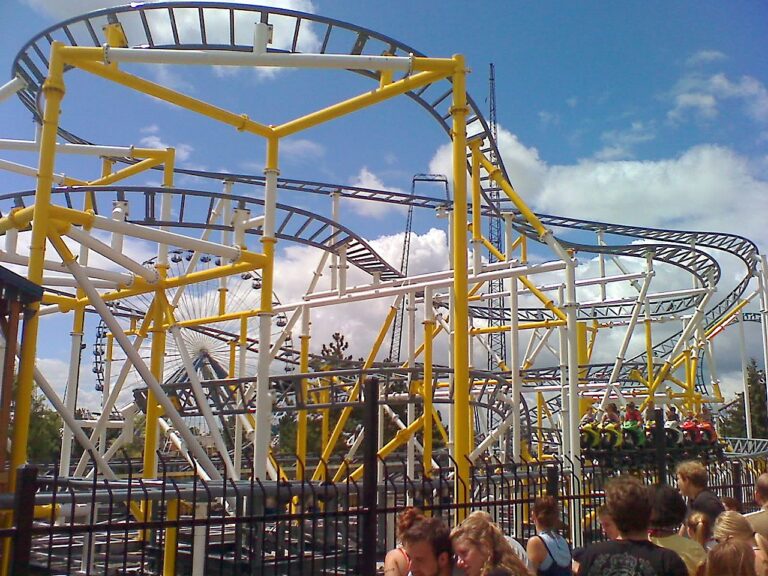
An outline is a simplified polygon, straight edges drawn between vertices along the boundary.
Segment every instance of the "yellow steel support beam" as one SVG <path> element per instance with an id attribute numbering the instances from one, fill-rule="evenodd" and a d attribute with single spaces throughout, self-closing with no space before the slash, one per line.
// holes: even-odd
<path id="1" fill-rule="evenodd" d="M 564 320 L 547 320 L 543 321 L 538 321 L 523 323 L 518 324 L 518 330 L 536 329 L 539 328 L 548 328 L 560 326 L 567 324 Z M 510 330 L 510 326 L 494 326 L 473 328 L 469 332 L 474 335 L 492 333 L 507 332 Z"/>
<path id="2" fill-rule="evenodd" d="M 417 358 L 421 356 L 425 349 L 425 344 L 424 342 L 416 348 L 414 356 Z M 433 339 L 443 330 L 442 325 L 435 325 L 431 334 L 431 338 Z M 410 363 L 406 360 L 401 366 L 403 368 L 408 368 Z"/>
<path id="3" fill-rule="evenodd" d="M 88 185 L 95 186 L 105 186 L 129 177 L 150 169 L 163 163 L 163 158 L 148 158 L 118 171 L 89 182 Z"/>
<path id="4" fill-rule="evenodd" d="M 468 111 L 466 91 L 466 71 L 463 55 L 454 55 L 455 68 L 452 75 L 453 85 L 453 96 L 451 109 L 452 123 L 452 150 L 454 209 L 452 224 L 453 268 L 453 308 L 452 312 L 454 325 L 453 352 L 454 374 L 454 414 L 455 430 L 451 430 L 453 457 L 456 464 L 455 485 L 455 502 L 458 506 L 455 520 L 457 524 L 467 515 L 463 506 L 468 500 L 470 483 L 468 458 L 473 435 L 470 419 L 469 366 L 469 345 L 467 261 L 467 236 L 466 232 L 467 210 L 467 182 L 466 153 L 467 143 L 466 122 Z"/>
<path id="5" fill-rule="evenodd" d="M 393 438 L 377 452 L 380 458 L 385 458 L 395 450 L 406 443 L 421 427 L 424 421 L 424 414 L 415 419 L 410 425 L 405 428 L 398 430 Z M 362 476 L 364 469 L 364 465 L 360 465 L 349 477 L 351 481 L 359 481 Z M 339 482 L 343 476 L 343 470 L 340 468 L 341 475 L 337 474 L 334 478 L 334 482 Z"/>
<path id="6" fill-rule="evenodd" d="M 150 358 L 150 368 L 153 375 L 159 382 L 163 382 L 163 373 L 166 342 L 166 315 L 164 294 L 158 289 L 154 299 L 155 306 L 152 324 L 150 331 L 152 335 Z M 143 478 L 147 479 L 156 478 L 157 462 L 156 454 L 159 431 L 158 421 L 162 414 L 162 408 L 158 403 L 153 392 L 148 389 L 145 428 L 145 438 L 143 460 Z"/>
<path id="7" fill-rule="evenodd" d="M 150 95 L 175 105 L 234 127 L 238 130 L 251 133 L 265 137 L 271 136 L 273 132 L 271 128 L 250 119 L 247 115 L 234 113 L 136 76 L 100 63 L 94 60 L 101 59 L 101 54 L 96 58 L 92 58 L 84 53 L 74 52 L 95 50 L 102 54 L 101 48 L 91 48 L 69 47 L 70 52 L 67 56 L 67 62 L 85 71 L 122 85 L 134 90 Z"/>
<path id="8" fill-rule="evenodd" d="M 390 98 L 403 94 L 420 87 L 439 81 L 448 75 L 444 72 L 434 72 L 430 71 L 414 74 L 341 102 L 332 105 L 324 109 L 313 112 L 305 116 L 274 127 L 274 134 L 282 138 L 362 109 Z"/>
<path id="9" fill-rule="evenodd" d="M 579 368 L 579 381 L 584 382 L 586 381 L 588 366 L 590 361 L 587 334 L 587 326 L 585 322 L 581 321 L 577 323 L 577 345 Z"/>
<path id="10" fill-rule="evenodd" d="M 423 322 L 424 330 L 424 337 L 423 380 L 422 384 L 423 406 L 424 421 L 423 440 L 423 467 L 424 473 L 427 478 L 431 477 L 433 444 L 433 368 L 432 364 L 433 360 L 432 354 L 433 350 L 433 336 L 435 332 L 435 321 L 428 319 Z"/>
<path id="11" fill-rule="evenodd" d="M 490 178 L 494 180 L 507 195 L 525 219 L 533 226 L 540 238 L 545 236 L 550 233 L 543 225 L 538 218 L 518 195 L 512 186 L 502 175 L 500 169 L 494 166 L 491 161 L 487 159 L 485 155 L 478 153 L 480 162 L 482 166 L 488 173 Z"/>
<path id="12" fill-rule="evenodd" d="M 63 79 L 63 62 L 60 55 L 62 45 L 59 41 L 52 44 L 49 65 L 49 74 L 42 87 L 45 101 L 41 132 L 37 182 L 32 230 L 29 252 L 28 279 L 38 285 L 42 284 L 48 222 L 50 218 L 51 189 L 53 185 L 57 132 L 60 115 L 60 107 L 65 91 Z M 33 382 L 39 325 L 39 302 L 34 302 L 28 306 L 28 311 L 22 329 L 22 341 L 15 404 L 13 439 L 9 469 L 13 472 L 26 462 L 33 389 Z M 9 480 L 9 491 L 15 491 L 16 475 L 11 473 Z"/>
<path id="13" fill-rule="evenodd" d="M 308 379 L 302 378 L 300 382 L 301 398 L 307 407 L 303 410 L 299 410 L 296 441 L 297 466 L 296 471 L 296 477 L 299 481 L 304 479 L 307 461 L 308 417 Z M 302 334 L 300 337 L 300 350 L 299 369 L 301 373 L 307 373 L 309 370 L 309 354 L 310 334 Z"/>
<path id="14" fill-rule="evenodd" d="M 173 523 L 177 521 L 179 517 L 179 499 L 171 499 L 167 501 L 166 516 L 167 521 L 166 524 L 165 543 L 163 547 L 163 576 L 176 576 L 176 558 L 178 542 L 178 530 Z"/>
<path id="15" fill-rule="evenodd" d="M 3 234 L 12 229 L 17 229 L 21 230 L 27 228 L 32 221 L 34 215 L 35 207 L 33 206 L 23 208 L 16 208 L 12 209 L 7 216 L 0 218 L 0 234 Z"/>

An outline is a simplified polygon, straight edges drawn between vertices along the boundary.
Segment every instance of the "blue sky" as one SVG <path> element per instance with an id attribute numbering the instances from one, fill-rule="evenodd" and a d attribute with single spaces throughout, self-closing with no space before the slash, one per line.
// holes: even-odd
<path id="1" fill-rule="evenodd" d="M 496 66 L 496 93 L 501 149 L 513 184 L 530 205 L 543 212 L 622 223 L 741 233 L 768 250 L 768 232 L 763 220 L 768 212 L 768 68 L 766 63 L 768 4 L 762 2 L 473 2 L 457 0 L 423 1 L 286 0 L 283 5 L 350 22 L 386 34 L 433 57 L 463 53 L 471 70 L 467 88 L 478 103 L 484 103 L 488 93 L 488 64 Z M 413 173 L 446 171 L 445 136 L 421 109 L 402 99 L 300 135 L 283 144 L 283 177 L 410 190 Z M 174 145 L 182 167 L 261 173 L 264 146 L 257 139 L 233 138 L 230 131 L 139 95 L 71 75 L 64 107 L 65 125 L 82 136 L 103 144 Z M 166 69 L 143 71 L 151 78 L 268 123 L 282 121 L 363 90 L 369 84 L 348 74 L 289 72 L 273 75 Z M 65 18 L 114 3 L 97 0 L 9 0 L 0 4 L 0 69 L 9 71 L 16 51 L 37 32 Z M 346 216 L 385 253 L 395 256 L 405 217 L 402 211 L 345 206 Z M 33 134 L 28 112 L 14 99 L 0 105 L 1 137 L 30 138 Z M 439 239 L 431 231 L 436 225 L 432 214 L 416 220 L 425 262 Z M 83 176 L 96 165 L 66 158 L 56 169 Z M 30 187 L 30 180 L 3 175 L 3 193 Z M 280 199 L 327 212 L 327 202 L 305 197 Z M 66 358 L 66 351 L 44 345 L 43 354 L 55 362 Z M 34 164 L 29 155 L 7 153 L 0 158 Z"/>

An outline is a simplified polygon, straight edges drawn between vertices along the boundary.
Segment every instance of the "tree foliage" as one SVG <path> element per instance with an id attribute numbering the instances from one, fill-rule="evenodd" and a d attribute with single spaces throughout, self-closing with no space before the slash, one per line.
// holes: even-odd
<path id="1" fill-rule="evenodd" d="M 50 406 L 45 398 L 35 386 L 33 390 L 30 417 L 27 453 L 28 461 L 37 464 L 52 464 L 57 462 L 60 454 L 62 426 L 62 420 L 58 413 Z M 13 429 L 10 436 L 13 437 Z"/>
<path id="2" fill-rule="evenodd" d="M 766 405 L 766 385 L 765 372 L 758 369 L 756 361 L 753 357 L 747 365 L 747 380 L 750 405 L 752 432 L 753 438 L 768 438 L 768 409 Z M 742 438 L 746 437 L 746 421 L 744 399 L 744 394 L 741 392 L 737 394 L 736 399 L 721 415 L 720 433 L 724 436 Z"/>

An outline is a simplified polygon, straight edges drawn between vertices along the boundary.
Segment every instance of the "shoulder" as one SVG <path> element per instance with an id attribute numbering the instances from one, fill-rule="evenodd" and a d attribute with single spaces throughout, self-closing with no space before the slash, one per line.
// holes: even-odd
<path id="1" fill-rule="evenodd" d="M 616 553 L 627 548 L 627 544 L 619 541 L 605 541 L 588 545 L 580 554 L 580 563 L 588 563 L 590 559 L 594 558 L 600 555 Z"/>
<path id="2" fill-rule="evenodd" d="M 715 494 L 708 490 L 704 490 L 698 494 L 691 504 L 691 506 L 694 510 L 706 513 L 713 517 L 713 519 L 723 511 L 724 511 L 724 507 L 721 501 Z"/>
<path id="3" fill-rule="evenodd" d="M 387 552 L 384 561 L 384 569 L 386 576 L 400 575 L 405 574 L 408 572 L 409 561 L 406 553 L 403 548 L 398 547 Z"/>

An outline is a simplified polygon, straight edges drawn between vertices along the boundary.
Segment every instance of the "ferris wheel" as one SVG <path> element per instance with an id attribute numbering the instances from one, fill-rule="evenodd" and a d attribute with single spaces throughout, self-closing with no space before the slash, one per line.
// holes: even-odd
<path id="1" fill-rule="evenodd" d="M 185 348 L 199 379 L 204 381 L 251 376 L 255 375 L 259 355 L 262 350 L 269 350 L 274 357 L 273 371 L 292 372 L 296 363 L 292 337 L 288 330 L 288 318 L 283 312 L 273 315 L 270 344 L 265 348 L 258 340 L 259 317 L 254 313 L 244 319 L 234 316 L 238 313 L 258 310 L 261 299 L 262 279 L 258 272 L 253 271 L 218 279 L 205 281 L 167 290 L 166 297 L 172 309 L 175 323 L 179 328 L 177 338 L 168 333 L 165 339 L 161 382 L 173 396 L 188 380 L 181 345 Z M 93 353 L 93 371 L 97 379 L 96 387 L 98 391 L 111 390 L 117 385 L 122 386 L 121 399 L 141 399 L 147 385 L 133 366 L 124 367 L 127 359 L 123 351 L 114 345 L 103 319 L 97 327 Z M 149 364 L 151 356 L 151 338 L 141 336 L 142 328 L 153 301 L 153 294 L 142 294 L 124 299 L 112 306 L 113 312 L 126 333 L 138 339 L 141 358 Z M 208 254 L 198 254 L 190 250 L 174 249 L 169 252 L 169 276 L 205 270 L 222 264 L 219 258 Z M 156 262 L 155 257 L 143 263 L 148 267 L 154 267 Z M 279 298 L 273 293 L 272 305 L 280 305 Z"/>

